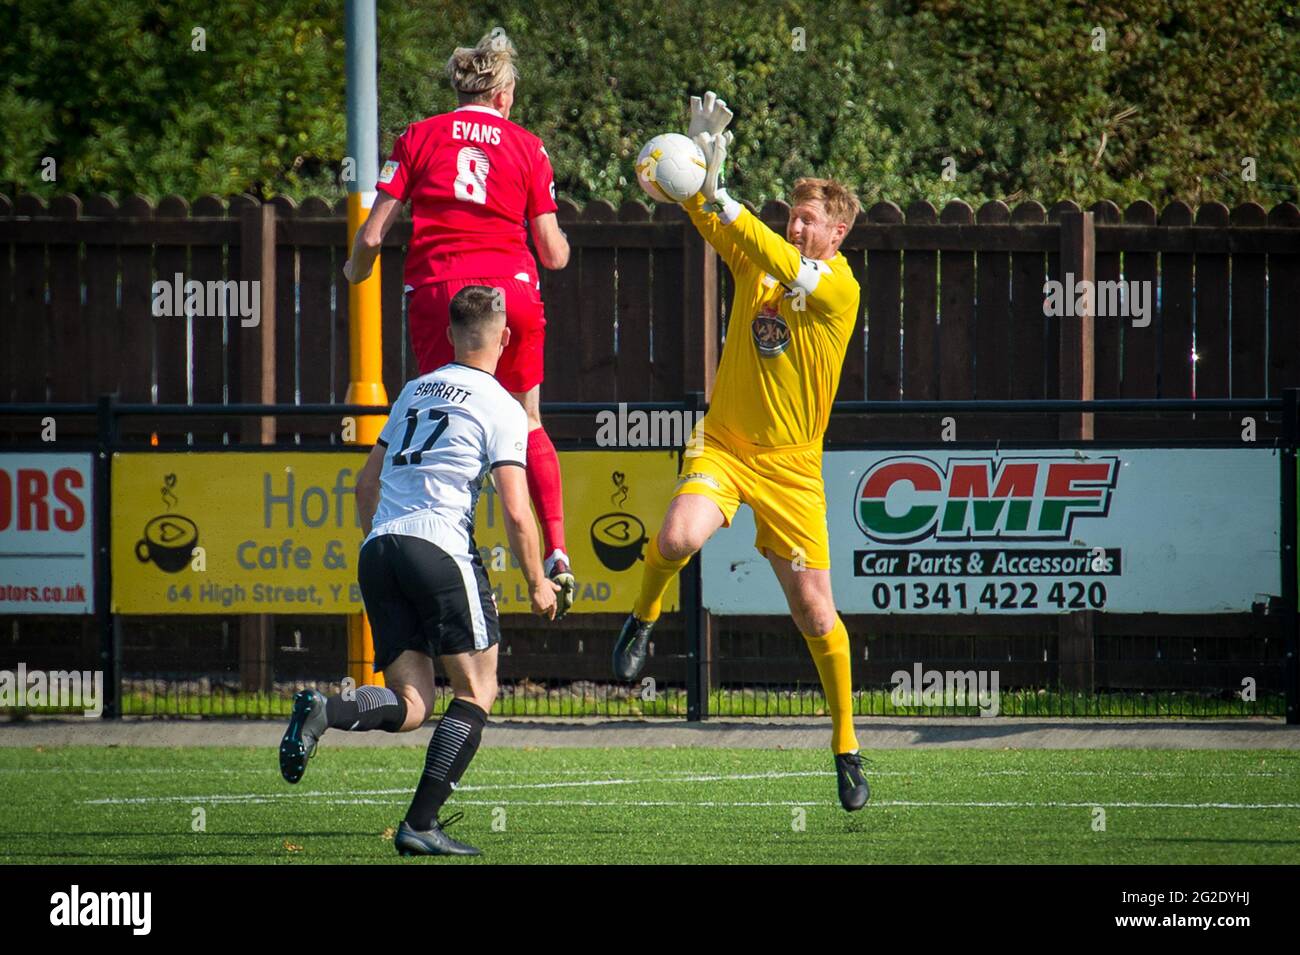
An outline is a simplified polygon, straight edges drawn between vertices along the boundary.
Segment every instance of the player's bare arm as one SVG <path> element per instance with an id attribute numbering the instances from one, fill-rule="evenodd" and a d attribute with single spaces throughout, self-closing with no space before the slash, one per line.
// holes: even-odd
<path id="1" fill-rule="evenodd" d="M 519 563 L 528 585 L 533 612 L 551 619 L 555 618 L 557 585 L 546 577 L 539 555 L 539 542 L 537 529 L 532 516 L 525 469 L 514 465 L 504 465 L 493 469 L 493 479 L 502 507 L 507 534 L 512 551 Z"/>
<path id="2" fill-rule="evenodd" d="M 559 226 L 556 213 L 546 213 L 531 220 L 530 229 L 533 241 L 537 251 L 540 264 L 548 270 L 561 270 L 567 266 L 570 256 L 570 246 L 566 236 Z"/>
<path id="3" fill-rule="evenodd" d="M 355 493 L 357 511 L 363 535 L 369 535 L 380 497 L 380 478 L 385 450 L 384 446 L 376 444 L 372 449 L 358 477 Z"/>
<path id="4" fill-rule="evenodd" d="M 343 269 L 345 278 L 352 284 L 361 282 L 368 278 L 380 253 L 384 239 L 399 215 L 402 203 L 392 196 L 379 192 L 366 221 L 356 233 L 350 258 L 345 263 Z"/>

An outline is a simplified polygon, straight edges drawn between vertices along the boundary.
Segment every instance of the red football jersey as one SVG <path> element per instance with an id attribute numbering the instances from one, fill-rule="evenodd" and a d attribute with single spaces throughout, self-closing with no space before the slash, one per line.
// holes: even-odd
<path id="1" fill-rule="evenodd" d="M 537 266 L 527 247 L 526 222 L 556 209 L 553 169 L 540 139 L 487 106 L 469 105 L 410 125 L 396 141 L 391 157 L 378 176 L 377 189 L 403 202 L 412 201 L 413 236 L 406 259 L 405 283 L 414 287 L 443 279 L 527 276 L 527 281 L 537 286 Z"/>

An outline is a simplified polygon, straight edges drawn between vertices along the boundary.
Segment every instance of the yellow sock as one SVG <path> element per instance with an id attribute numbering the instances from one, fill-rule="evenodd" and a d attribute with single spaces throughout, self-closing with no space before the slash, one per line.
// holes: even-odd
<path id="1" fill-rule="evenodd" d="M 832 718 L 832 750 L 837 755 L 859 749 L 852 718 L 852 694 L 849 638 L 843 622 L 837 615 L 836 625 L 829 633 L 819 637 L 803 635 L 816 666 Z"/>
<path id="2" fill-rule="evenodd" d="M 647 622 L 656 621 L 660 615 L 662 598 L 671 580 L 689 561 L 689 557 L 676 561 L 671 561 L 661 555 L 657 543 L 657 537 L 651 537 L 645 556 L 642 583 L 640 593 L 634 605 L 633 612 L 638 619 Z"/>

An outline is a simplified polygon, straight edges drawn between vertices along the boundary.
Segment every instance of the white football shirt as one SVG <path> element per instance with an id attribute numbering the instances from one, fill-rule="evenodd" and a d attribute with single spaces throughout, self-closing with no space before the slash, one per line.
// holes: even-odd
<path id="1" fill-rule="evenodd" d="M 471 557 L 475 507 L 484 475 L 500 465 L 526 465 L 528 420 L 524 409 L 489 372 L 454 362 L 407 383 L 394 404 L 377 443 L 386 449 L 380 477 L 380 499 L 368 540 L 383 533 L 423 537 L 457 558 Z"/>

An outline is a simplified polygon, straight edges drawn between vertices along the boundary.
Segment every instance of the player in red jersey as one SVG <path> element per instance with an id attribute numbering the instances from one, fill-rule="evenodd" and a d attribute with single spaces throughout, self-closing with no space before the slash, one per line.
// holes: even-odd
<path id="1" fill-rule="evenodd" d="M 553 169 L 541 139 L 509 120 L 517 78 L 514 47 L 499 29 L 483 37 L 475 48 L 458 48 L 447 63 L 447 74 L 461 102 L 458 109 L 407 126 L 378 177 L 378 194 L 367 221 L 358 232 L 343 274 L 353 283 L 368 278 L 386 234 L 406 201 L 412 203 L 413 233 L 405 268 L 410 333 L 422 375 L 454 360 L 449 334 L 449 301 L 467 285 L 485 285 L 501 293 L 511 337 L 496 371 L 497 380 L 523 405 L 528 417 L 527 484 L 542 527 L 546 575 L 560 587 L 558 619 L 571 606 L 576 587 L 565 545 L 561 475 L 556 451 L 540 420 L 540 384 L 543 379 L 545 321 L 536 264 L 526 242 L 530 230 L 542 267 L 554 270 L 565 268 L 571 250 L 557 220 Z"/>

